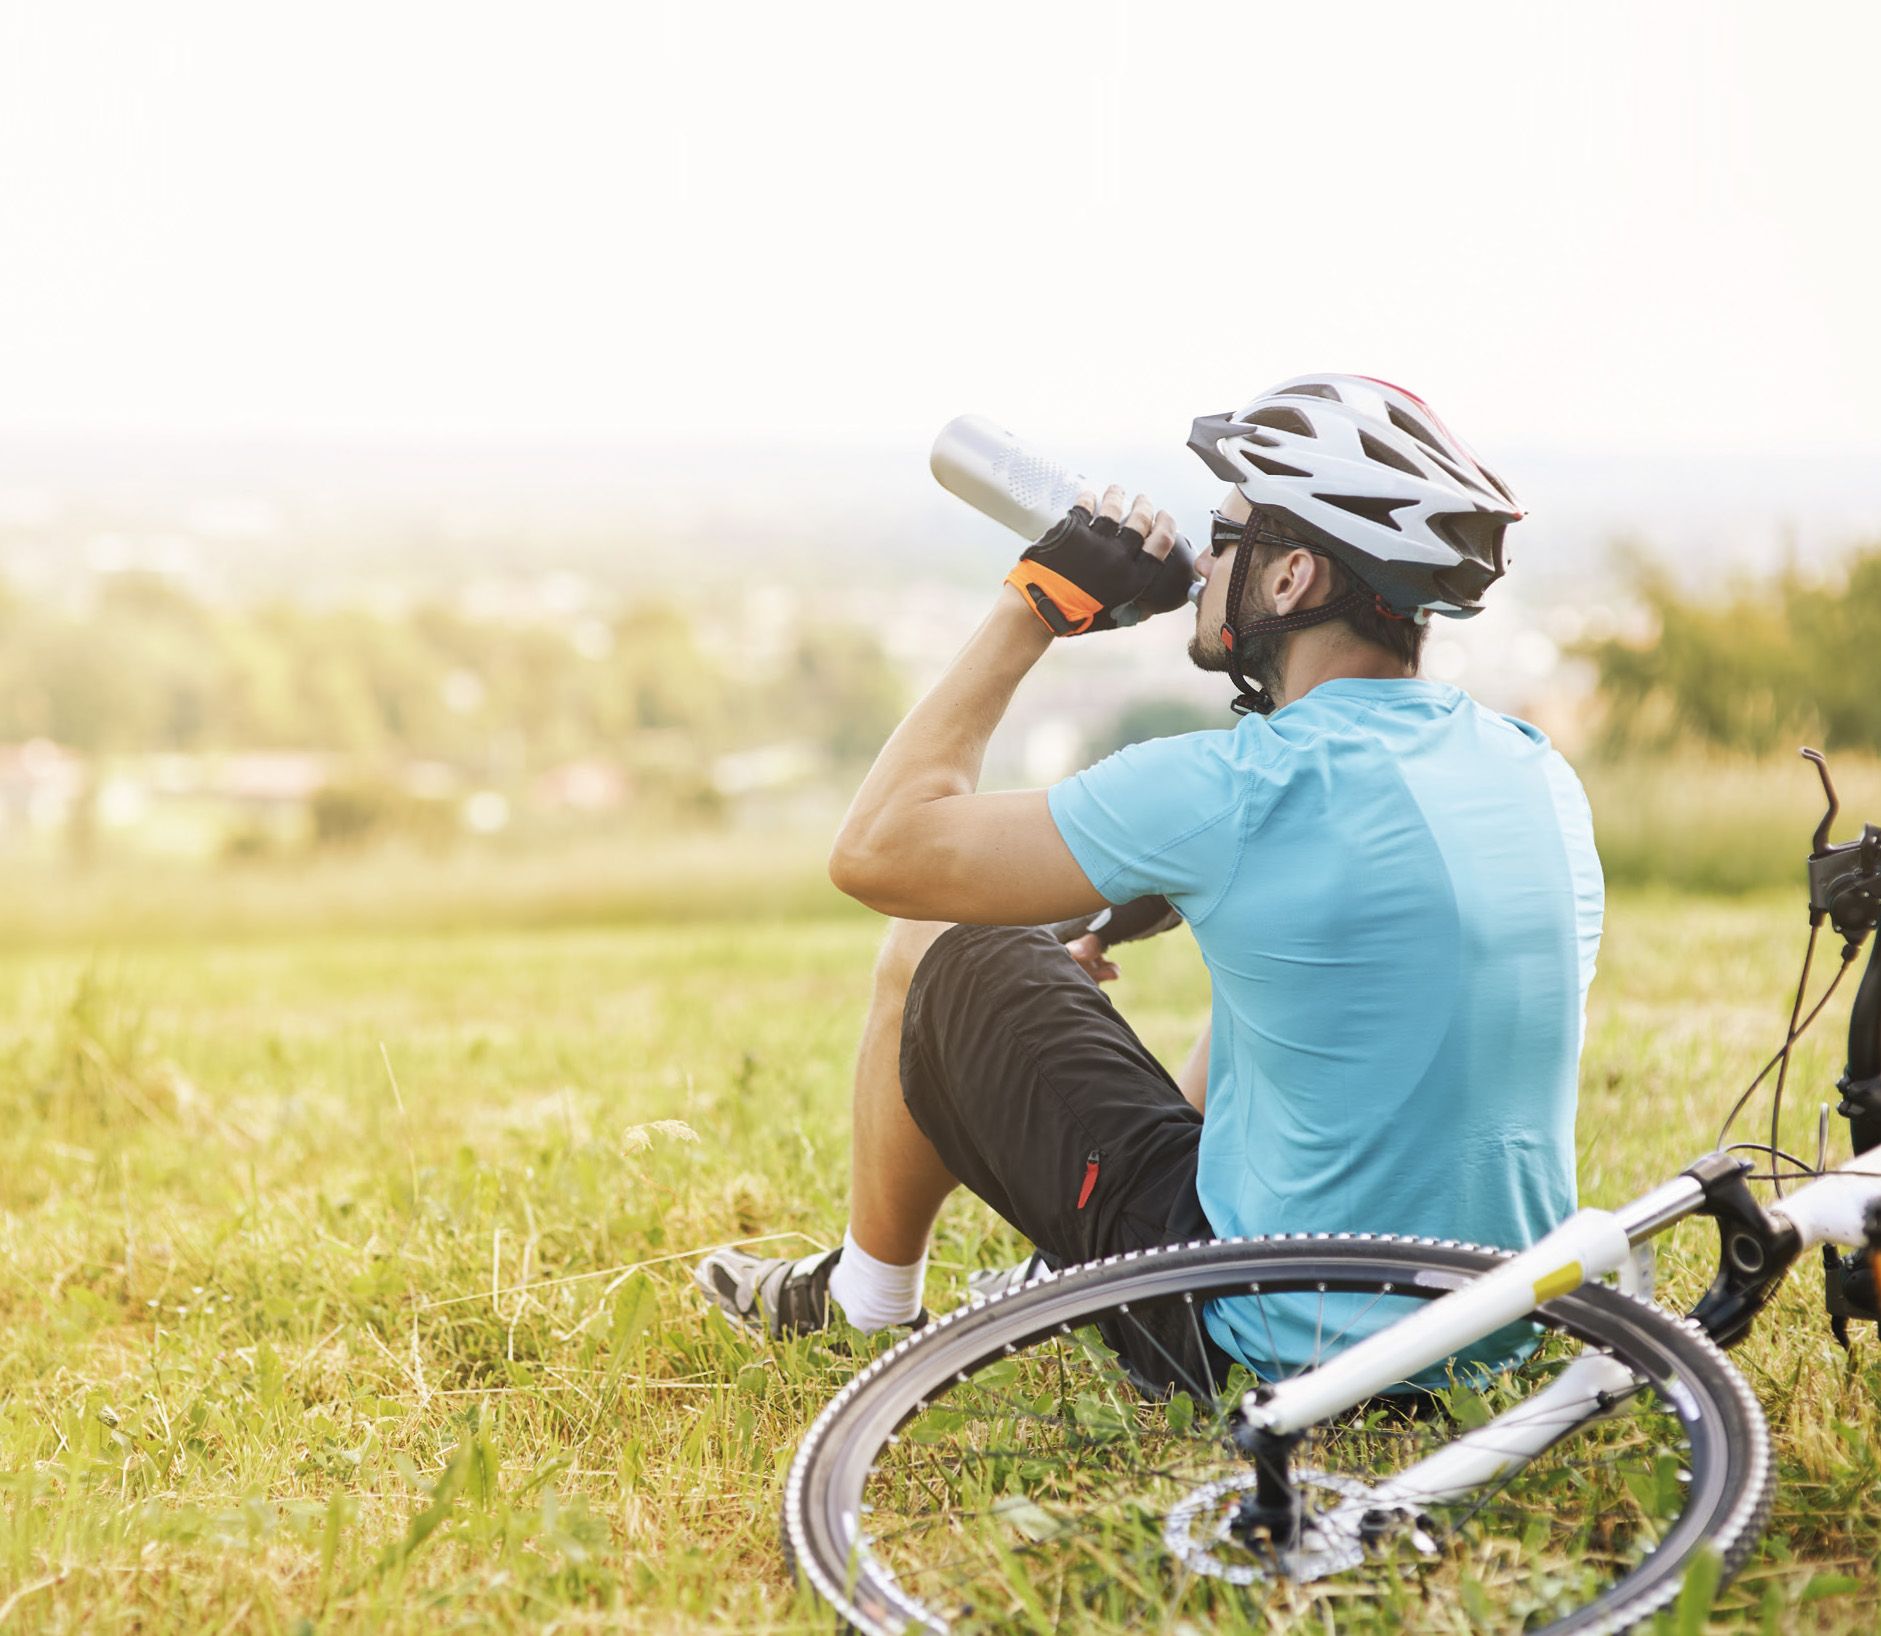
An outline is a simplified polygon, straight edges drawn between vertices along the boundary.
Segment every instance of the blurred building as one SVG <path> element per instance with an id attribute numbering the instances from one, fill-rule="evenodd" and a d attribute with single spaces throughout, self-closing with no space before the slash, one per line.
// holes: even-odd
<path id="1" fill-rule="evenodd" d="M 15 843 L 28 836 L 54 834 L 65 829 L 88 784 L 89 773 L 83 757 L 44 738 L 17 745 L 0 745 L 0 842 Z"/>

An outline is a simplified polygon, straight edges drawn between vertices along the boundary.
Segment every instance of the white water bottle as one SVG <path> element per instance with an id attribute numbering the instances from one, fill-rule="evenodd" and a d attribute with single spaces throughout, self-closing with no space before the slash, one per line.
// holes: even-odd
<path id="1" fill-rule="evenodd" d="M 933 475 L 945 489 L 1030 542 L 1036 540 L 1061 519 L 1081 491 L 1096 491 L 1086 478 L 1028 449 L 1017 437 L 982 415 L 961 415 L 945 425 L 936 438 L 929 461 Z"/>
<path id="2" fill-rule="evenodd" d="M 947 423 L 938 434 L 930 454 L 930 471 L 945 489 L 1029 542 L 1036 540 L 1061 519 L 1080 492 L 1097 490 L 1086 478 L 1031 450 L 1013 434 L 982 415 L 962 415 Z M 1144 616 L 1134 605 L 1112 614 L 1119 625 L 1133 624 Z M 1185 563 L 1193 561 L 1193 550 L 1179 534 L 1173 548 Z M 1198 579 L 1190 589 L 1190 602 L 1198 596 L 1203 582 Z"/>

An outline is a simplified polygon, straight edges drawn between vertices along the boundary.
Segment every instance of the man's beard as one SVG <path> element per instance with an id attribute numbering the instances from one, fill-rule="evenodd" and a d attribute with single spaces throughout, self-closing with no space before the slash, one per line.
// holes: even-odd
<path id="1" fill-rule="evenodd" d="M 1277 700 L 1286 634 L 1249 634 L 1240 638 L 1236 652 L 1243 676 L 1271 699 Z M 1198 616 L 1198 629 L 1188 645 L 1188 656 L 1197 668 L 1210 673 L 1228 673 L 1230 666 L 1230 655 L 1218 627 L 1210 627 L 1205 634 Z M 1270 604 L 1263 606 L 1259 586 L 1250 586 L 1243 600 L 1249 622 L 1274 615 L 1278 610 Z"/>

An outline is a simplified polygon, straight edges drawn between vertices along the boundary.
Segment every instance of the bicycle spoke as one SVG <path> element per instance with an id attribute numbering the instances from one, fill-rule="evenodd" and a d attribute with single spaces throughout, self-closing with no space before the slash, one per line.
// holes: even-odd
<path id="1" fill-rule="evenodd" d="M 1196 1344 L 1197 1356 L 1201 1359 L 1210 1401 L 1219 1405 L 1221 1390 L 1214 1378 L 1208 1344 L 1193 1295 L 1185 1292 L 1183 1298 L 1187 1316 Z"/>

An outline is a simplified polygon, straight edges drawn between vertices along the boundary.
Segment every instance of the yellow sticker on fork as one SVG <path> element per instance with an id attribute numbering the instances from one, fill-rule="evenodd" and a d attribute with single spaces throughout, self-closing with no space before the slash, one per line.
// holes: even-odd
<path id="1" fill-rule="evenodd" d="M 1539 1304 L 1576 1289 L 1586 1280 L 1580 1261 L 1572 1261 L 1537 1281 L 1534 1287 L 1535 1300 Z"/>

